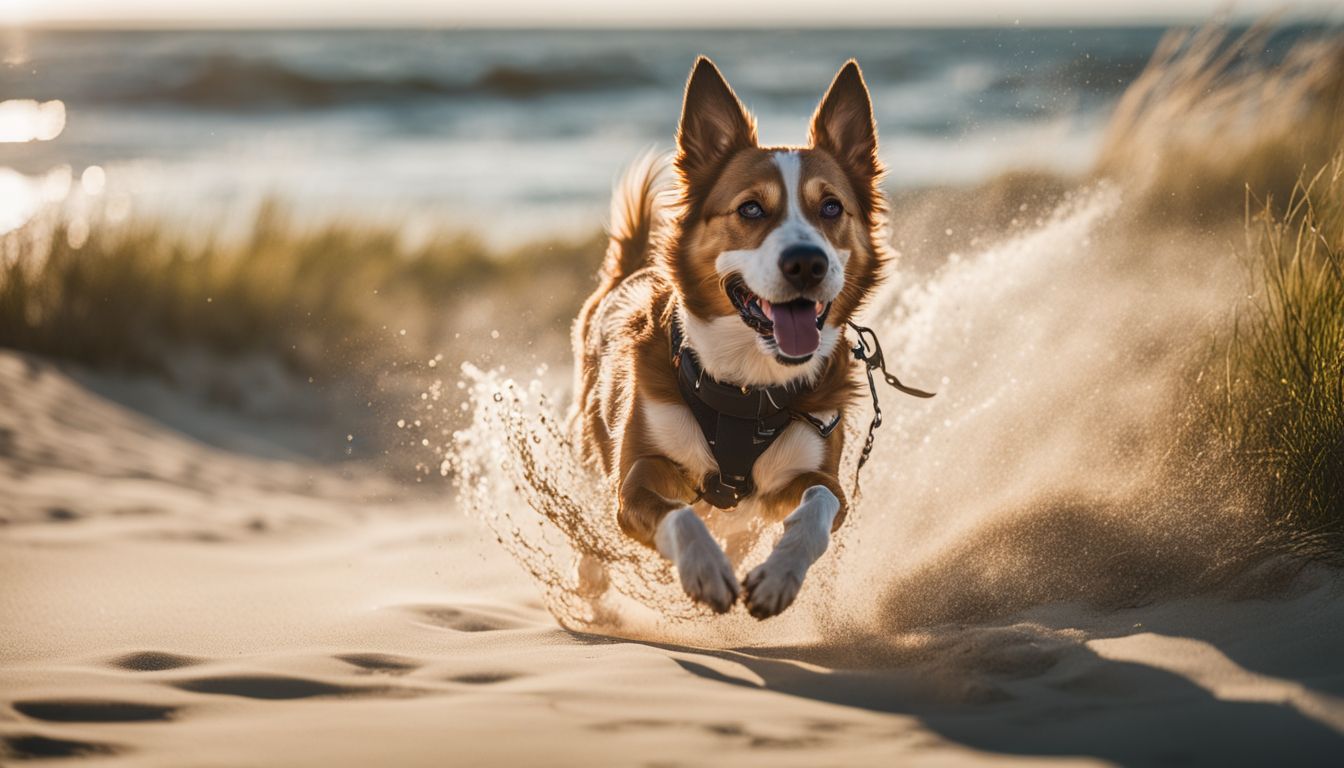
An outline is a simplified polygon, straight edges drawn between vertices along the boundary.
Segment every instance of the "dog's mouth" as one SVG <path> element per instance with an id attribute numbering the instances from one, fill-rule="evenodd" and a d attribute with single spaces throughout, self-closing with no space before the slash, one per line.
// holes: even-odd
<path id="1" fill-rule="evenodd" d="M 742 279 L 735 277 L 726 284 L 726 293 L 744 323 L 773 344 L 777 350 L 777 358 L 788 365 L 806 362 L 820 347 L 820 331 L 831 308 L 831 302 L 820 302 L 802 297 L 781 303 L 772 303 L 751 292 Z"/>

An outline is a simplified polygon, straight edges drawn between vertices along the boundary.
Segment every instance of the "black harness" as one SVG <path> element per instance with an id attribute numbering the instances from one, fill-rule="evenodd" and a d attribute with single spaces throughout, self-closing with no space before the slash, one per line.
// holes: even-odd
<path id="1" fill-rule="evenodd" d="M 794 420 L 809 424 L 823 439 L 829 438 L 842 421 L 840 413 L 827 423 L 808 413 L 792 408 L 792 403 L 806 392 L 802 388 L 784 385 L 764 387 L 739 386 L 721 382 L 708 375 L 692 349 L 686 345 L 680 323 L 674 320 L 671 329 L 672 362 L 678 371 L 678 387 L 683 400 L 694 416 L 720 470 L 704 478 L 697 497 L 720 509 L 732 509 L 755 491 L 752 469 L 756 462 Z M 849 323 L 860 335 L 852 353 L 865 364 L 875 411 L 857 468 L 865 464 L 873 447 L 874 431 L 882 422 L 872 370 L 880 368 L 888 383 L 899 390 L 917 397 L 933 397 L 932 393 L 906 387 L 888 372 L 874 331 Z"/>

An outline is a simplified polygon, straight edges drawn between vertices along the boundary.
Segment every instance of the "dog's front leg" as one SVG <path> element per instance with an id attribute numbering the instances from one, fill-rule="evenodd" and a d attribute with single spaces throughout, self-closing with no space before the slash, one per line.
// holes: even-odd
<path id="1" fill-rule="evenodd" d="M 831 532 L 844 508 L 843 495 L 834 481 L 824 476 L 809 474 L 796 479 L 784 490 L 795 498 L 801 486 L 801 503 L 783 520 L 784 532 L 767 560 L 748 574 L 744 582 L 748 612 L 756 619 L 765 619 L 779 614 L 794 602 L 808 570 L 827 549 Z"/>
<path id="2" fill-rule="evenodd" d="M 640 542 L 653 547 L 676 566 L 682 587 L 691 598 L 720 613 L 728 611 L 736 601 L 739 593 L 738 582 L 727 557 L 688 503 L 693 493 L 676 464 L 665 457 L 642 457 L 632 464 L 622 483 L 618 521 L 623 531 Z"/>

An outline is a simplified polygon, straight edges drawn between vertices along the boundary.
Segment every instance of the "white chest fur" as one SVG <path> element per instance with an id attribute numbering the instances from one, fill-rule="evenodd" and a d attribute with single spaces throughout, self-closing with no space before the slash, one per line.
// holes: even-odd
<path id="1" fill-rule="evenodd" d="M 688 470 L 693 476 L 701 477 L 717 470 L 717 464 L 694 416 L 688 407 L 682 403 L 645 402 L 642 407 L 648 439 L 659 452 Z"/>
<path id="2" fill-rule="evenodd" d="M 648 402 L 643 404 L 648 439 L 658 451 L 700 478 L 717 470 L 717 463 L 701 430 L 689 408 L 681 403 Z M 778 490 L 799 474 L 820 469 L 824 456 L 824 440 L 814 429 L 804 423 L 793 423 L 757 461 L 752 472 L 757 494 Z M 829 421 L 835 414 L 814 414 L 824 421 Z"/>

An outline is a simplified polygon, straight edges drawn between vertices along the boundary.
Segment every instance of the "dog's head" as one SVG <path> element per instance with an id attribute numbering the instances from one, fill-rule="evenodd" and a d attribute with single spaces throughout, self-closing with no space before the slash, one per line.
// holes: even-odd
<path id="1" fill-rule="evenodd" d="M 842 335 L 841 329 L 878 282 L 886 252 L 879 235 L 885 219 L 874 121 L 868 92 L 857 64 L 851 60 L 839 71 L 812 118 L 808 147 L 760 147 L 753 120 L 709 59 L 697 60 L 688 82 L 678 136 L 676 167 L 680 178 L 681 216 L 669 254 L 671 270 L 680 295 L 688 339 L 712 376 L 739 384 L 773 384 L 816 375 Z"/>

